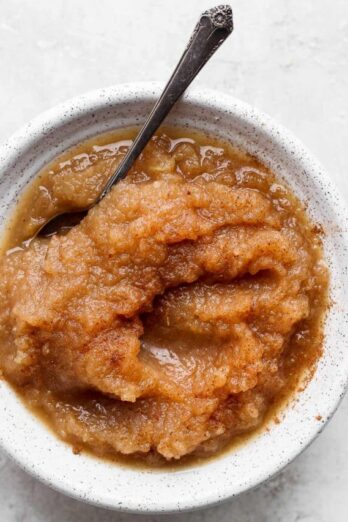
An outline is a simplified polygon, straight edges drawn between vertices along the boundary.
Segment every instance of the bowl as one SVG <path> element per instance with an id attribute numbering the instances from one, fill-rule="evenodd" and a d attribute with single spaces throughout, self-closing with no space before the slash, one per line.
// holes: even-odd
<path id="1" fill-rule="evenodd" d="M 0 445 L 21 467 L 48 485 L 77 499 L 108 508 L 137 513 L 168 513 L 201 508 L 224 501 L 260 484 L 278 472 L 299 454 L 321 431 L 334 412 L 344 393 L 348 376 L 348 351 L 346 347 L 347 326 L 348 262 L 348 221 L 347 210 L 331 180 L 313 157 L 295 137 L 264 114 L 229 96 L 209 90 L 192 89 L 177 105 L 166 122 L 171 125 L 198 129 L 230 141 L 254 155 L 276 172 L 308 206 L 308 212 L 314 222 L 321 223 L 325 231 L 324 251 L 331 272 L 330 289 L 330 307 L 326 321 L 324 353 L 310 382 L 283 413 L 281 423 L 262 431 L 241 446 L 203 464 L 173 471 L 138 469 L 110 463 L 84 454 L 77 456 L 72 453 L 71 447 L 57 439 L 23 404 L 5 381 L 0 381 Z M 134 126 L 142 123 L 161 91 L 161 85 L 136 83 L 103 89 L 83 95 L 56 107 L 35 119 L 10 138 L 0 151 L 0 223 L 2 227 L 19 194 L 42 167 L 68 148 L 88 138 L 115 128 Z"/>

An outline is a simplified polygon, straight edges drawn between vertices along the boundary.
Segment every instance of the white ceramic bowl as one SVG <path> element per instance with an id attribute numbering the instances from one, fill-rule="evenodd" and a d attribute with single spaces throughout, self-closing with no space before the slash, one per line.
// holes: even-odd
<path id="1" fill-rule="evenodd" d="M 330 418 L 344 393 L 348 374 L 348 352 L 346 348 L 348 283 L 347 276 L 348 221 L 346 209 L 331 181 L 308 151 L 290 133 L 244 103 L 220 93 L 204 90 L 192 90 L 177 106 L 168 119 L 169 124 L 195 128 L 221 137 L 257 156 L 287 182 L 301 199 L 308 202 L 308 210 L 313 220 L 322 224 L 326 233 L 324 241 L 325 253 L 331 272 L 331 297 L 332 303 L 326 323 L 325 351 L 313 378 L 291 407 L 287 409 L 281 423 L 273 426 L 234 451 L 200 466 L 171 472 L 135 470 L 101 461 L 85 455 L 75 456 L 70 447 L 61 442 L 23 406 L 6 382 L 0 380 L 0 444 L 24 469 L 45 483 L 75 498 L 105 507 L 134 512 L 172 512 L 202 507 L 223 501 L 259 484 L 278 472 L 304 449 L 322 429 L 326 421 Z M 101 90 L 87 94 L 50 110 L 24 127 L 10 139 L 0 152 L 0 227 L 15 203 L 18 194 L 45 164 L 67 148 L 87 138 L 111 129 L 141 124 L 161 90 L 158 84 L 131 84 Z M 322 423 L 315 418 L 322 415 Z"/>

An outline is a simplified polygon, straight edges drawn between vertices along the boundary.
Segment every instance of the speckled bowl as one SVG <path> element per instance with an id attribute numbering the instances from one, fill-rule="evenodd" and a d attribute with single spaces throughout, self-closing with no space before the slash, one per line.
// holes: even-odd
<path id="1" fill-rule="evenodd" d="M 346 209 L 335 187 L 318 163 L 296 138 L 262 114 L 241 102 L 223 94 L 205 90 L 193 90 L 179 103 L 168 119 L 169 124 L 196 128 L 224 138 L 254 154 L 278 173 L 301 199 L 308 202 L 308 210 L 314 221 L 322 223 L 326 232 L 324 243 L 326 257 L 331 270 L 331 307 L 326 323 L 325 352 L 310 383 L 285 412 L 282 422 L 252 439 L 246 444 L 201 466 L 171 472 L 135 470 L 101 461 L 85 455 L 75 456 L 70 447 L 61 442 L 23 406 L 6 382 L 0 381 L 0 444 L 24 469 L 47 484 L 78 499 L 109 508 L 140 513 L 182 511 L 211 505 L 232 497 L 263 482 L 279 471 L 302 451 L 320 432 L 335 410 L 344 392 L 348 374 L 348 352 L 346 348 L 348 283 L 347 276 L 348 219 Z M 87 138 L 110 129 L 141 124 L 160 92 L 160 86 L 153 84 L 131 84 L 101 90 L 87 94 L 50 110 L 24 127 L 7 142 L 0 152 L 0 225 L 2 226 L 19 193 L 45 164 L 67 148 Z"/>

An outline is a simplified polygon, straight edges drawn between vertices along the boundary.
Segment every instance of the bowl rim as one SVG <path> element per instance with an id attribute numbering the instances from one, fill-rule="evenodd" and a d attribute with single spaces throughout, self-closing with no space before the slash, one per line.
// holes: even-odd
<path id="1" fill-rule="evenodd" d="M 71 497 L 101 507 L 142 514 L 147 513 L 170 513 L 191 510 L 215 505 L 231 498 L 247 490 L 253 489 L 282 470 L 314 440 L 328 423 L 343 397 L 348 385 L 348 365 L 346 366 L 344 378 L 339 386 L 339 393 L 331 395 L 325 424 L 318 423 L 317 429 L 307 434 L 306 439 L 296 450 L 286 456 L 272 472 L 265 471 L 250 483 L 237 489 L 233 486 L 225 489 L 218 497 L 207 492 L 192 499 L 191 503 L 180 503 L 180 499 L 169 497 L 149 508 L 145 503 L 141 504 L 137 501 L 127 500 L 127 504 L 121 507 L 115 502 L 94 497 L 92 491 L 87 492 L 77 489 L 72 490 L 70 485 L 63 481 L 59 483 L 53 483 L 48 469 L 33 465 L 29 457 L 27 461 L 19 460 L 15 447 L 15 441 L 0 437 L 0 445 L 4 452 L 17 462 L 21 468 L 47 485 Z M 23 126 L 8 139 L 0 148 L 0 173 L 4 164 L 14 159 L 18 152 L 30 147 L 31 136 L 35 135 L 36 140 L 44 138 L 48 127 L 53 129 L 61 125 L 63 116 L 66 123 L 90 111 L 104 107 L 106 103 L 117 103 L 142 99 L 154 99 L 161 90 L 162 84 L 158 82 L 132 82 L 91 91 L 66 101 L 44 112 Z M 271 119 L 268 115 L 229 95 L 215 90 L 203 88 L 190 88 L 183 98 L 184 102 L 213 107 L 223 106 L 229 108 L 233 116 L 246 122 L 258 125 L 258 131 L 267 134 L 277 145 L 277 140 L 282 140 L 282 144 L 291 143 L 292 149 L 301 160 L 312 177 L 319 179 L 329 190 L 327 196 L 335 206 L 339 215 L 344 216 L 344 220 L 348 224 L 348 214 L 346 206 L 330 177 L 326 173 L 320 164 L 305 146 L 289 131 Z M 348 248 L 348 236 L 343 239 Z"/>

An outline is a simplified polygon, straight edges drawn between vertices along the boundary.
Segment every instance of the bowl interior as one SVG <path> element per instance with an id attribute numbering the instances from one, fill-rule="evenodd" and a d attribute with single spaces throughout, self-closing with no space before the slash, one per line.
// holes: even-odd
<path id="1" fill-rule="evenodd" d="M 0 380 L 0 444 L 24 468 L 46 483 L 68 494 L 89 502 L 117 509 L 138 512 L 166 512 L 197 508 L 226 499 L 260 483 L 278 471 L 294 458 L 321 430 L 325 421 L 331 416 L 344 392 L 348 371 L 348 353 L 345 349 L 347 307 L 344 297 L 347 292 L 347 219 L 346 210 L 331 182 L 314 159 L 294 137 L 269 119 L 237 100 L 211 91 L 193 91 L 179 103 L 166 122 L 170 125 L 193 128 L 216 135 L 252 153 L 273 169 L 308 206 L 308 211 L 314 221 L 322 224 L 325 232 L 324 245 L 325 253 L 331 272 L 331 305 L 325 328 L 325 352 L 311 381 L 292 406 L 285 411 L 282 422 L 259 434 L 244 445 L 221 457 L 196 467 L 168 472 L 131 469 L 95 459 L 86 455 L 74 456 L 71 448 L 58 440 L 23 405 L 5 382 Z M 69 147 L 97 134 L 113 129 L 142 124 L 161 89 L 158 85 L 134 84 L 102 90 L 88 94 L 49 111 L 18 132 L 0 151 L 0 226 L 2 227 L 20 192 L 44 165 Z M 321 423 L 316 418 L 319 414 L 323 418 Z"/>

